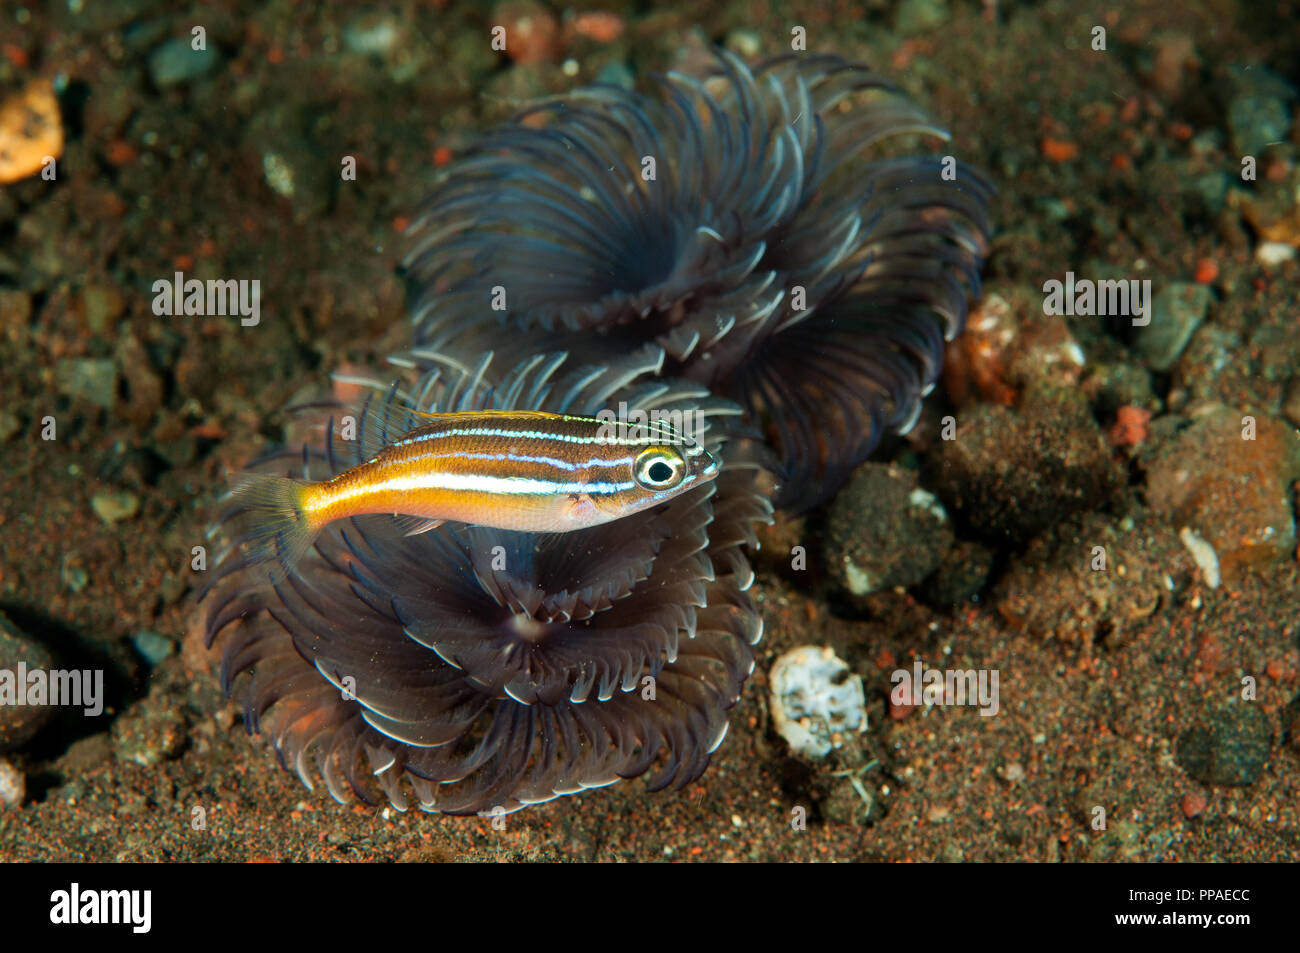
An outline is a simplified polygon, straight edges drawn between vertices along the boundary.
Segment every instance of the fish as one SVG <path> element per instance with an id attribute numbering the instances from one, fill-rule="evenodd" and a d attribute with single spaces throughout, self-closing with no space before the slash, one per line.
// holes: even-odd
<path id="1" fill-rule="evenodd" d="M 408 536 L 430 531 L 448 521 L 523 532 L 567 533 L 610 522 L 658 505 L 717 477 L 721 463 L 705 446 L 661 420 L 625 428 L 604 419 L 536 411 L 483 410 L 430 413 L 407 410 L 407 421 L 420 421 L 359 464 L 316 483 L 262 472 L 244 472 L 235 477 L 230 499 L 244 512 L 248 525 L 243 545 L 247 565 L 268 564 L 276 580 L 289 574 L 324 527 L 337 520 L 381 513 L 396 518 L 399 529 Z"/>

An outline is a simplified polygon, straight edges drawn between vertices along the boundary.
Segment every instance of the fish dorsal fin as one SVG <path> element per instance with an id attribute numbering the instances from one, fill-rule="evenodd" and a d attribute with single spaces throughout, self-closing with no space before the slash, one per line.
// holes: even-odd
<path id="1" fill-rule="evenodd" d="M 423 423 L 409 407 L 405 397 L 399 390 L 395 381 L 386 394 L 373 390 L 356 411 L 345 411 L 331 421 L 331 436 L 336 456 L 351 466 L 369 461 L 407 432 L 419 426 Z"/>
<path id="2" fill-rule="evenodd" d="M 477 410 L 444 412 L 431 412 L 411 410 L 407 412 L 417 419 L 417 427 L 433 420 L 442 420 L 460 418 L 481 418 L 487 416 L 495 416 L 544 420 L 553 420 L 560 419 L 565 416 L 544 411 L 528 410 Z"/>

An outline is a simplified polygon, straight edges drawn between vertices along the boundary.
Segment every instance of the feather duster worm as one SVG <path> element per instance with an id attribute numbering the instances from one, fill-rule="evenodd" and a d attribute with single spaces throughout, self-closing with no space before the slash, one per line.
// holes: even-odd
<path id="1" fill-rule="evenodd" d="M 648 773 L 650 788 L 679 787 L 700 775 L 726 731 L 727 716 L 753 666 L 751 647 L 761 635 L 761 619 L 746 592 L 753 580 L 743 549 L 771 508 L 754 487 L 756 470 L 732 453 L 719 479 L 624 520 L 566 534 L 534 534 L 448 524 L 418 536 L 401 536 L 388 517 L 363 517 L 330 524 L 290 575 L 278 583 L 242 559 L 238 509 L 227 512 L 215 531 L 229 546 L 206 593 L 208 640 L 222 645 L 222 682 L 244 700 L 247 726 L 270 735 L 283 764 L 292 767 L 310 787 L 319 776 L 333 796 L 457 814 L 505 810 Z M 535 409 L 589 415 L 625 400 L 630 409 L 690 408 L 705 425 L 740 411 L 690 382 L 629 384 L 654 368 L 628 361 L 615 368 L 574 368 L 562 355 L 538 356 L 496 378 L 490 354 L 457 374 L 435 366 L 410 393 L 397 393 L 392 420 L 403 410 Z M 354 464 L 359 450 L 335 445 L 321 421 L 341 408 L 319 407 L 304 419 L 315 444 L 298 455 L 286 449 L 253 468 L 318 481 Z M 714 451 L 720 448 L 719 427 L 697 436 Z"/>
<path id="2" fill-rule="evenodd" d="M 519 357 L 539 348 L 565 350 L 585 362 L 615 366 L 648 341 L 662 350 L 662 374 L 692 379 L 741 403 L 781 460 L 782 502 L 807 507 L 830 495 L 889 429 L 907 430 L 939 374 L 944 340 L 960 332 L 987 245 L 989 186 L 978 173 L 934 157 L 880 158 L 878 143 L 903 133 L 947 136 L 876 73 L 833 56 L 805 54 L 779 58 L 753 70 L 723 51 L 713 77 L 702 80 L 672 73 L 661 79 L 658 98 L 600 85 L 541 102 L 483 139 L 451 167 L 415 225 L 418 241 L 406 265 L 422 293 L 414 313 L 416 344 L 467 356 L 490 348 Z"/>
<path id="3" fill-rule="evenodd" d="M 244 560 L 239 511 L 228 512 L 215 530 L 229 546 L 206 593 L 208 638 L 223 647 L 223 681 L 245 701 L 249 729 L 269 733 L 282 760 L 310 784 L 319 776 L 333 795 L 453 813 L 505 810 L 642 774 L 653 788 L 684 785 L 704 771 L 752 665 L 761 622 L 747 591 L 753 578 L 744 550 L 769 512 L 759 463 L 776 457 L 786 505 L 810 506 L 831 493 L 889 429 L 906 430 L 938 375 L 944 341 L 960 331 L 987 245 L 989 186 L 978 173 L 934 157 L 890 157 L 879 146 L 899 134 L 946 136 L 874 72 L 832 56 L 787 56 L 753 69 L 720 52 L 714 77 L 668 75 L 655 98 L 601 86 L 542 102 L 484 139 L 451 168 L 416 224 L 417 244 L 406 265 L 417 290 L 413 349 L 392 362 L 424 376 L 391 410 L 524 409 L 589 415 L 610 407 L 690 409 L 708 420 L 704 443 L 724 456 L 721 476 L 650 511 L 571 534 L 546 535 L 450 525 L 404 538 L 382 516 L 332 522 L 292 573 L 278 583 Z M 323 420 L 340 409 L 320 407 L 302 419 L 314 445 L 300 457 L 285 450 L 255 468 L 319 481 L 357 462 L 355 449 L 334 447 Z"/>

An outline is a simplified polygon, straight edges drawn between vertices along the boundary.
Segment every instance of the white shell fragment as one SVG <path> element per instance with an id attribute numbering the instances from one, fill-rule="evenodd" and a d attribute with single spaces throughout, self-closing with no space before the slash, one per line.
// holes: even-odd
<path id="1" fill-rule="evenodd" d="M 1201 570 L 1205 583 L 1212 589 L 1217 589 L 1220 584 L 1220 571 L 1218 557 L 1213 545 L 1188 527 L 1184 527 L 1180 530 L 1179 537 Z"/>
<path id="2" fill-rule="evenodd" d="M 770 672 L 771 710 L 776 730 L 789 744 L 793 752 L 811 759 L 820 759 L 842 744 L 844 735 L 850 731 L 864 732 L 867 727 L 863 682 L 829 647 L 801 646 L 786 653 L 776 660 Z"/>

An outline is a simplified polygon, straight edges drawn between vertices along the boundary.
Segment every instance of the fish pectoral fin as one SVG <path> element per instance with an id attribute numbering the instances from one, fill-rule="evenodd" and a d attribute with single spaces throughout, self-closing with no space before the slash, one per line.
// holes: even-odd
<path id="1" fill-rule="evenodd" d="M 395 514 L 394 518 L 397 526 L 404 536 L 415 536 L 432 530 L 443 524 L 445 520 L 438 518 L 427 518 L 416 516 Z"/>

